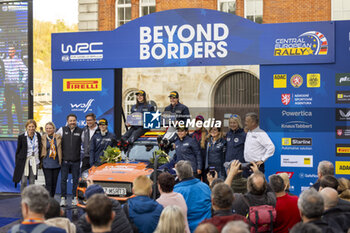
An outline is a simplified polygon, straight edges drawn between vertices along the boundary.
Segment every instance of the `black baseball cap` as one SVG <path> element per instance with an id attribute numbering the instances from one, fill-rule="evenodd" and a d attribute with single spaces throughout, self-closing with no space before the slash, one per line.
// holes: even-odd
<path id="1" fill-rule="evenodd" d="M 108 125 L 108 121 L 104 118 L 103 118 L 99 120 L 98 124 L 101 125 Z"/>
<path id="2" fill-rule="evenodd" d="M 180 98 L 179 97 L 179 95 L 177 91 L 174 91 L 170 92 L 170 93 L 168 97 Z"/>
<path id="3" fill-rule="evenodd" d="M 144 90 L 140 90 L 136 92 L 136 95 L 141 95 L 146 96 L 146 94 Z"/>

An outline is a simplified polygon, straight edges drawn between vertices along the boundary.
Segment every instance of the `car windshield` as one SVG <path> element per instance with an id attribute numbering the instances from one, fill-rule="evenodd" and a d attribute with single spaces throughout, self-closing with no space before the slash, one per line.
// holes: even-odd
<path id="1" fill-rule="evenodd" d="M 153 144 L 134 144 L 130 150 L 128 154 L 128 156 L 130 160 L 134 160 L 149 161 L 152 156 L 154 151 L 157 150 L 158 150 L 158 146 Z M 172 158 L 175 153 L 175 150 L 169 152 L 169 156 Z"/>

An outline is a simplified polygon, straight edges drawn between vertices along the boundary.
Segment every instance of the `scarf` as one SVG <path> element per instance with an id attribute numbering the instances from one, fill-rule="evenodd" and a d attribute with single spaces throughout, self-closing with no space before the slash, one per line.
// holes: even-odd
<path id="1" fill-rule="evenodd" d="M 47 134 L 47 139 L 48 139 L 50 144 L 50 148 L 49 157 L 54 159 L 55 160 L 57 154 L 54 140 L 55 138 L 53 134 L 52 140 Z"/>

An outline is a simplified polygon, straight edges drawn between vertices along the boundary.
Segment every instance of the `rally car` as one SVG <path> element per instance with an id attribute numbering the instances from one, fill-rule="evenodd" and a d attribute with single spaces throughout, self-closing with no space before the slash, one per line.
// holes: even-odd
<path id="1" fill-rule="evenodd" d="M 84 207 L 86 203 L 85 195 L 84 194 L 87 187 L 86 179 L 91 179 L 94 184 L 101 185 L 108 196 L 121 202 L 121 203 L 125 202 L 130 198 L 134 197 L 132 190 L 132 183 L 135 178 L 142 175 L 150 176 L 154 169 L 150 164 L 150 160 L 153 156 L 153 152 L 159 148 L 158 146 L 157 137 L 164 134 L 164 132 L 157 132 L 151 131 L 139 138 L 126 153 L 122 155 L 128 159 L 117 163 L 106 163 L 83 172 L 82 177 L 79 182 L 76 195 L 77 195 L 78 205 L 80 207 Z M 173 155 L 174 151 L 170 151 L 169 155 L 170 159 Z"/>

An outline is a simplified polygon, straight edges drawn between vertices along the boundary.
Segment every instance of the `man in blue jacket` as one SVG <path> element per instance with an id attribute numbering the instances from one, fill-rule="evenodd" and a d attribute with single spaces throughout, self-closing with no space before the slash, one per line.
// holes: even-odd
<path id="1" fill-rule="evenodd" d="M 188 118 L 189 120 L 190 118 L 190 113 L 188 107 L 183 104 L 182 105 L 179 101 L 179 95 L 177 91 L 172 91 L 169 96 L 170 100 L 170 105 L 166 107 L 165 107 L 164 111 L 165 111 L 177 114 L 176 115 L 176 120 L 179 121 L 183 121 L 183 124 L 185 124 Z"/>
<path id="2" fill-rule="evenodd" d="M 163 208 L 160 204 L 149 197 L 152 192 L 152 181 L 146 176 L 142 175 L 137 177 L 133 182 L 133 186 L 132 190 L 136 197 L 130 199 L 125 203 L 123 207 L 126 214 L 132 224 L 134 224 L 140 233 L 153 233 L 157 226 Z"/>
<path id="3" fill-rule="evenodd" d="M 99 120 L 99 126 L 100 132 L 95 134 L 92 138 L 90 144 L 89 148 L 90 150 L 90 166 L 97 166 L 101 165 L 101 161 L 100 156 L 102 156 L 107 147 L 110 146 L 112 147 L 116 145 L 116 141 L 115 136 L 114 134 L 108 131 L 108 123 L 106 119 L 103 118 Z"/>
<path id="4" fill-rule="evenodd" d="M 182 160 L 177 163 L 175 167 L 178 178 L 180 182 L 174 186 L 174 191 L 182 194 L 186 202 L 188 209 L 187 216 L 189 225 L 191 232 L 194 232 L 199 223 L 203 221 L 204 219 L 211 218 L 211 193 L 210 189 L 208 185 L 193 177 L 193 172 L 191 164 L 189 161 L 184 161 Z"/>

